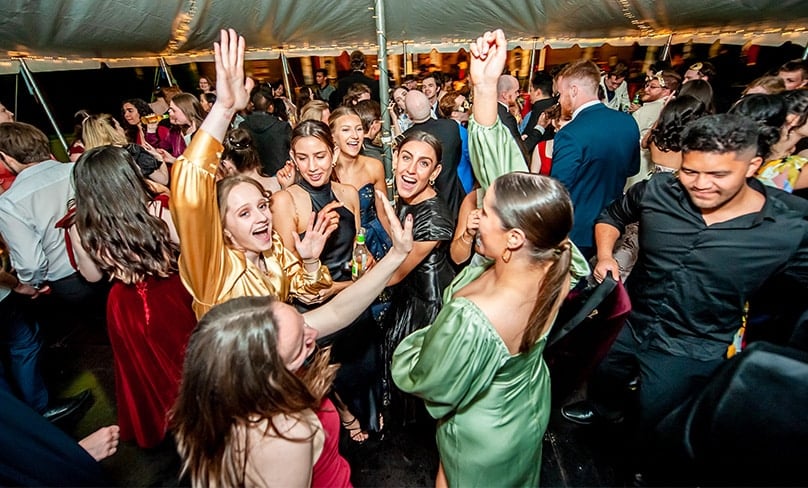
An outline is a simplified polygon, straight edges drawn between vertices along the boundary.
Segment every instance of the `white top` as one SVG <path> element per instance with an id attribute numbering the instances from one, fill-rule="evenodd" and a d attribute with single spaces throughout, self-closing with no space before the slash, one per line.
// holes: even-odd
<path id="1" fill-rule="evenodd" d="M 75 195 L 71 177 L 74 164 L 49 160 L 28 167 L 19 174 L 10 188 L 0 196 L 0 232 L 8 244 L 12 264 L 20 281 L 35 286 L 47 281 L 53 281 L 67 277 L 75 272 L 68 259 L 63 229 L 55 229 L 55 224 L 67 213 L 68 203 Z"/>

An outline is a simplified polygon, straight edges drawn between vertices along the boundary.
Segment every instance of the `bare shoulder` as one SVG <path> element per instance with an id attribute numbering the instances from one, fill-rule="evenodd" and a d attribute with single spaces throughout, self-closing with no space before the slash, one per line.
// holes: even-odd
<path id="1" fill-rule="evenodd" d="M 360 155 L 359 159 L 365 171 L 370 177 L 371 182 L 375 183 L 380 180 L 384 181 L 385 177 L 385 171 L 382 162 L 377 159 Z"/>

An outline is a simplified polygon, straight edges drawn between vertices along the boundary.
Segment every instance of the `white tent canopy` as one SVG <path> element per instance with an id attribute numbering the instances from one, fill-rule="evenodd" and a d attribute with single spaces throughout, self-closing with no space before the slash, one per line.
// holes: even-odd
<path id="1" fill-rule="evenodd" d="M 374 0 L 4 0 L 0 22 L 0 73 L 16 72 L 19 64 L 13 58 L 25 57 L 32 71 L 94 68 L 104 61 L 111 67 L 156 66 L 161 56 L 170 64 L 211 60 L 211 45 L 222 27 L 233 27 L 247 38 L 251 59 L 276 58 L 282 51 L 289 56 L 332 55 L 358 48 L 372 53 L 378 48 Z M 633 44 L 662 45 L 672 34 L 674 43 L 689 41 L 776 45 L 789 41 L 801 44 L 808 42 L 808 0 L 384 0 L 387 47 L 390 53 L 401 53 L 405 43 L 408 52 L 457 51 L 486 29 L 503 27 L 513 47 L 556 47 Z"/>

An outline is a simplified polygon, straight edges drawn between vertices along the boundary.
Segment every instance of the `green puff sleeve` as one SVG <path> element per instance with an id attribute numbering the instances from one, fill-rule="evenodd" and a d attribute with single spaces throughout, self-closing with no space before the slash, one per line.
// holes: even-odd
<path id="1" fill-rule="evenodd" d="M 514 138 L 498 118 L 496 123 L 489 127 L 478 124 L 472 115 L 468 125 L 470 158 L 475 176 L 481 187 L 485 191 L 497 177 L 511 172 L 520 171 L 524 172 L 528 171 L 524 158 Z"/>
<path id="2" fill-rule="evenodd" d="M 401 390 L 422 398 L 431 417 L 440 419 L 462 408 L 469 403 L 482 391 L 489 387 L 496 373 L 508 358 L 508 351 L 482 312 L 471 302 L 463 297 L 447 302 L 433 324 L 410 335 L 401 342 L 394 353 L 391 370 L 393 380 Z"/>

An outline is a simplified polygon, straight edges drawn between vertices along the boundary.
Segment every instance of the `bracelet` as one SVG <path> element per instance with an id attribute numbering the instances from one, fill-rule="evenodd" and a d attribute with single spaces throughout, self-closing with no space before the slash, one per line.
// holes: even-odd
<path id="1" fill-rule="evenodd" d="M 320 260 L 319 258 L 314 258 L 310 259 L 301 259 L 302 263 L 305 265 L 316 264 L 314 263 L 319 264 Z"/>
<path id="2" fill-rule="evenodd" d="M 461 233 L 461 240 L 466 243 L 468 244 L 472 244 L 473 242 L 474 237 L 465 230 L 464 231 L 462 235 Z M 470 236 L 470 239 L 468 240 L 465 239 L 466 234 Z"/>

